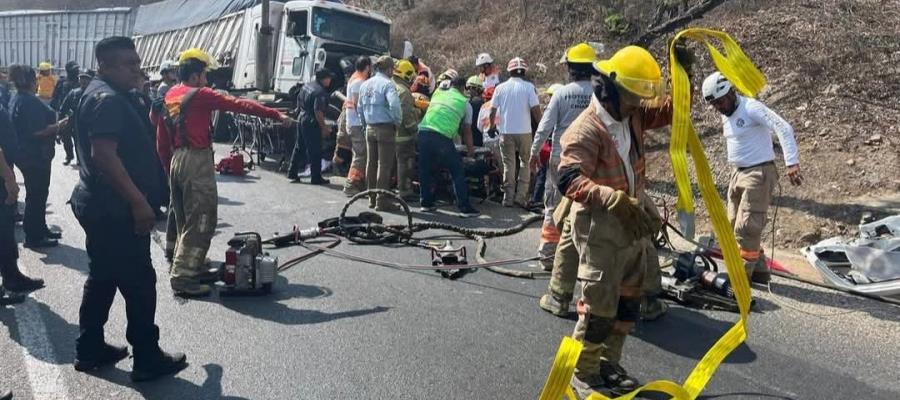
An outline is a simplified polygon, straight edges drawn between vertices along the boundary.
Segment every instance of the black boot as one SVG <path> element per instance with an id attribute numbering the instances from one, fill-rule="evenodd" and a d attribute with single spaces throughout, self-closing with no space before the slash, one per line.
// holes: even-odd
<path id="1" fill-rule="evenodd" d="M 115 346 L 107 343 L 103 343 L 98 350 L 90 352 L 89 354 L 77 354 L 74 364 L 75 370 L 81 372 L 93 371 L 108 365 L 113 365 L 119 361 L 127 357 L 129 353 L 127 347 L 123 346 Z"/>
<path id="2" fill-rule="evenodd" d="M 0 393 L 0 400 L 12 400 L 13 398 L 13 393 L 9 391 L 5 391 L 5 392 Z"/>
<path id="3" fill-rule="evenodd" d="M 156 349 L 156 351 L 149 355 L 141 355 L 136 352 L 134 360 L 134 366 L 130 377 L 133 382 L 140 382 L 153 380 L 165 376 L 174 374 L 186 368 L 188 365 L 186 361 L 186 356 L 182 353 L 175 353 L 171 354 L 163 352 L 162 350 Z"/>
<path id="4" fill-rule="evenodd" d="M 0 275 L 2 275 L 3 281 L 3 288 L 11 292 L 30 292 L 44 287 L 44 281 L 41 279 L 36 279 L 30 278 L 21 273 L 15 261 L 10 261 L 1 266 L 0 267 Z"/>

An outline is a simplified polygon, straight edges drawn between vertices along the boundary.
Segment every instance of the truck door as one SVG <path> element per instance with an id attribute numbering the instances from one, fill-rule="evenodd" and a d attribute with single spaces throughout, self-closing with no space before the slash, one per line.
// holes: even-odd
<path id="1" fill-rule="evenodd" d="M 313 56 L 311 48 L 313 40 L 309 34 L 309 12 L 305 10 L 290 10 L 284 14 L 280 44 L 278 51 L 275 84 L 275 90 L 282 93 L 286 93 L 297 84 L 307 81 L 313 72 L 310 66 Z"/>

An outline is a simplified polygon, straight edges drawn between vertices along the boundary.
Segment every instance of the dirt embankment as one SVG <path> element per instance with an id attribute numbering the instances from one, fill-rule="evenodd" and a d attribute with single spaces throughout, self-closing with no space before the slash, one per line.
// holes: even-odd
<path id="1" fill-rule="evenodd" d="M 872 211 L 880 215 L 900 212 L 900 2 L 889 0 L 751 0 L 727 2 L 690 25 L 725 30 L 736 38 L 769 79 L 769 86 L 759 98 L 790 122 L 796 131 L 805 183 L 800 187 L 793 187 L 782 178 L 776 240 L 781 247 L 799 247 L 824 237 L 853 233 L 863 211 Z M 565 71 L 555 64 L 566 46 L 585 40 L 602 42 L 610 52 L 634 39 L 640 29 L 615 35 L 607 29 L 607 17 L 625 2 L 577 0 L 547 1 L 418 0 L 370 2 L 393 18 L 395 44 L 409 38 L 434 70 L 452 67 L 471 73 L 475 54 L 488 50 L 498 61 L 521 55 L 534 66 L 532 78 L 541 85 L 564 80 Z M 697 100 L 693 116 L 723 195 L 729 175 L 719 117 Z M 674 204 L 674 190 L 668 153 L 668 131 L 659 131 L 650 136 L 650 177 L 652 190 Z M 641 10 L 642 1 L 625 7 L 623 17 L 645 22 L 652 10 Z M 712 69 L 712 65 L 704 55 L 696 69 L 696 86 Z M 659 56 L 665 52 L 665 37 L 652 42 L 650 50 Z M 698 212 L 702 220 L 706 214 L 701 204 Z M 666 57 L 658 57 L 666 69 Z"/>

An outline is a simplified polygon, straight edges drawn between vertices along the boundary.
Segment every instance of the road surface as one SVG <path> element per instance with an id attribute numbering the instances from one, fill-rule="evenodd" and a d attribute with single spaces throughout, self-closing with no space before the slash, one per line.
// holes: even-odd
<path id="1" fill-rule="evenodd" d="M 537 399 L 561 338 L 572 331 L 575 319 L 560 319 L 538 309 L 537 300 L 546 288 L 546 280 L 516 279 L 481 270 L 458 281 L 443 280 L 436 273 L 402 271 L 320 256 L 283 273 L 269 297 L 183 300 L 172 297 L 161 247 L 152 246 L 159 291 L 157 318 L 163 349 L 186 352 L 191 366 L 177 376 L 139 385 L 128 381 L 131 359 L 91 375 L 78 373 L 72 368 L 81 290 L 87 268 L 83 233 L 66 204 L 78 171 L 54 162 L 48 221 L 65 232 L 60 247 L 37 251 L 22 249 L 21 263 L 26 273 L 46 279 L 47 287 L 32 294 L 24 304 L 0 309 L 0 386 L 14 389 L 17 399 L 378 399 Z M 749 340 L 726 360 L 702 395 L 708 399 L 900 399 L 900 308 L 778 278 L 774 279 L 771 293 L 755 289 L 758 307 L 751 317 Z M 221 261 L 227 241 L 235 231 L 286 232 L 294 225 L 304 227 L 337 214 L 346 200 L 336 183 L 326 188 L 291 183 L 269 171 L 255 170 L 246 178 L 219 177 L 219 230 L 209 257 Z M 639 324 L 626 346 L 624 366 L 642 380 L 683 380 L 709 347 L 733 324 L 736 314 L 672 307 L 668 315 L 656 322 Z M 520 235 L 490 241 L 488 259 L 517 258 L 534 254 L 539 230 L 536 225 Z M 427 264 L 431 256 L 421 248 L 358 246 L 344 243 L 340 249 L 369 258 Z M 480 219 L 458 220 L 447 212 L 435 218 L 474 227 L 502 228 L 516 224 L 528 215 L 484 203 Z M 115 303 L 107 329 L 108 340 L 124 345 L 124 309 L 120 296 Z M 304 252 L 298 247 L 274 251 L 283 260 Z"/>

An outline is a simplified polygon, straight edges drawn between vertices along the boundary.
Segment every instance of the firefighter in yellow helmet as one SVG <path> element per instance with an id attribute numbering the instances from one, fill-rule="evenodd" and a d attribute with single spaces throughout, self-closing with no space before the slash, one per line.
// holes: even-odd
<path id="1" fill-rule="evenodd" d="M 654 205 L 644 192 L 645 149 L 643 140 L 645 131 L 663 127 L 671 124 L 672 112 L 671 102 L 663 98 L 665 85 L 659 65 L 649 52 L 636 46 L 629 46 L 620 50 L 609 59 L 593 63 L 601 78 L 595 83 L 590 105 L 570 126 L 561 139 L 562 151 L 558 173 L 560 192 L 573 202 L 567 218 L 572 241 L 579 257 L 578 279 L 583 282 L 583 296 L 577 303 L 578 320 L 572 337 L 583 342 L 584 348 L 577 363 L 572 385 L 579 397 L 586 398 L 593 390 L 616 396 L 638 388 L 638 381 L 627 374 L 620 364 L 625 338 L 640 315 L 643 277 L 651 238 L 660 228 L 662 221 Z"/>
<path id="2" fill-rule="evenodd" d="M 51 63 L 47 62 L 41 62 L 38 67 L 37 86 L 37 95 L 44 103 L 49 105 L 53 97 L 54 91 L 58 81 L 58 77 L 53 72 L 53 67 Z"/>
<path id="3" fill-rule="evenodd" d="M 295 125 L 295 121 L 279 111 L 259 104 L 253 101 L 221 94 L 207 86 L 207 72 L 218 67 L 216 60 L 202 50 L 194 48 L 182 52 L 179 57 L 178 75 L 181 82 L 167 91 L 162 107 L 151 111 L 151 118 L 157 126 L 157 147 L 160 158 L 169 176 L 171 192 L 170 204 L 175 214 L 177 230 L 177 241 L 172 266 L 170 283 L 176 295 L 186 297 L 208 296 L 212 290 L 211 283 L 215 278 L 206 264 L 206 258 L 217 223 L 217 206 L 218 201 L 210 127 L 211 114 L 216 110 L 251 115 L 278 121 L 288 127 Z"/>
<path id="4" fill-rule="evenodd" d="M 409 88 L 416 75 L 416 69 L 410 61 L 402 59 L 395 63 L 393 74 L 393 81 L 396 87 L 400 99 L 402 114 L 402 123 L 397 126 L 396 143 L 397 175 L 397 184 L 399 195 L 403 198 L 409 200 L 417 198 L 417 194 L 412 189 L 412 181 L 415 174 L 416 140 L 417 127 L 421 117 L 421 111 L 416 107 L 415 100 Z"/>

